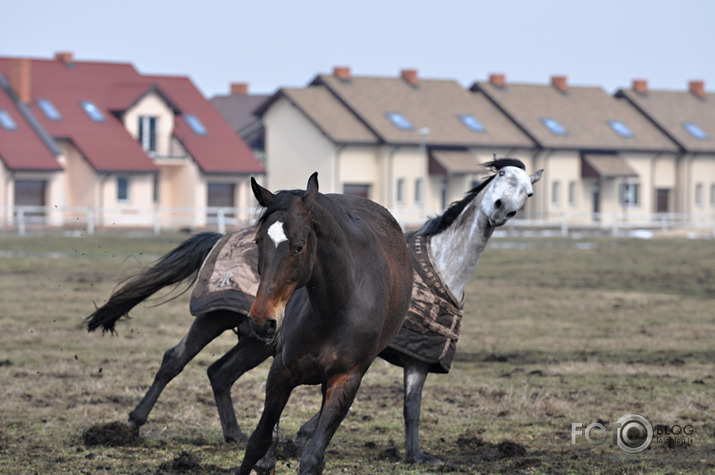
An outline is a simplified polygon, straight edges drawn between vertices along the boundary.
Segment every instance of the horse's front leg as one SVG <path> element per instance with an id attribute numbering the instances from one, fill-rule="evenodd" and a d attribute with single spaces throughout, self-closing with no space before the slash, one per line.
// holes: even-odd
<path id="1" fill-rule="evenodd" d="M 438 458 L 421 451 L 419 439 L 419 426 L 421 407 L 421 400 L 423 388 L 429 371 L 429 364 L 423 362 L 413 358 L 404 357 L 404 400 L 403 411 L 405 426 L 405 446 L 406 450 L 405 457 L 406 462 L 411 463 L 427 463 L 437 465 L 441 465 L 442 461 Z"/>
<path id="2" fill-rule="evenodd" d="M 282 365 L 281 358 L 275 358 L 269 372 L 266 387 L 266 395 L 264 409 L 258 424 L 248 441 L 244 457 L 238 472 L 239 475 L 248 475 L 254 467 L 267 453 L 273 441 L 274 430 L 279 422 L 280 416 L 286 404 L 295 385 L 291 372 Z"/>
<path id="3" fill-rule="evenodd" d="M 226 330 L 232 328 L 236 323 L 235 318 L 225 312 L 215 312 L 195 318 L 188 332 L 176 346 L 165 352 L 160 368 L 156 375 L 152 384 L 140 402 L 130 414 L 126 424 L 134 430 L 145 423 L 149 414 L 166 385 L 178 375 L 183 369 L 196 355 L 203 348 Z"/>
<path id="4" fill-rule="evenodd" d="M 322 409 L 325 403 L 326 393 L 326 386 L 324 383 L 321 387 L 322 398 L 321 405 L 321 409 L 308 421 L 302 425 L 298 432 L 296 439 L 296 444 L 300 451 L 305 449 L 316 430 Z"/>
<path id="5" fill-rule="evenodd" d="M 238 344 L 225 355 L 209 367 L 207 372 L 212 386 L 225 441 L 234 442 L 246 439 L 237 422 L 231 395 L 231 387 L 241 375 L 257 366 L 268 358 L 270 354 L 265 344 L 252 335 L 242 334 Z"/>
<path id="6" fill-rule="evenodd" d="M 358 390 L 365 371 L 355 369 L 347 373 L 334 375 L 328 381 L 323 404 L 317 426 L 312 438 L 302 453 L 298 469 L 299 474 L 321 474 L 324 467 L 324 455 L 326 448 L 340 424 L 347 414 Z"/>

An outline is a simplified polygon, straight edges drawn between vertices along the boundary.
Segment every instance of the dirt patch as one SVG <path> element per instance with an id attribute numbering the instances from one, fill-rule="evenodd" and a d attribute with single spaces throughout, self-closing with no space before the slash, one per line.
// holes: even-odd
<path id="1" fill-rule="evenodd" d="M 162 463 L 157 470 L 157 474 L 172 473 L 202 473 L 202 467 L 198 458 L 194 455 L 183 450 L 179 455 L 172 460 Z"/>
<path id="2" fill-rule="evenodd" d="M 132 429 L 120 422 L 113 422 L 99 425 L 95 425 L 85 430 L 82 434 L 82 441 L 86 447 L 97 446 L 104 446 L 113 447 L 138 445 L 142 440 L 137 429 Z"/>

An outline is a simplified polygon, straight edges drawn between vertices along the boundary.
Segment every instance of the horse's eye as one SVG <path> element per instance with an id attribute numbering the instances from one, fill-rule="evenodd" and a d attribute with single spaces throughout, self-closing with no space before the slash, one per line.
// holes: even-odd
<path id="1" fill-rule="evenodd" d="M 504 170 L 500 170 L 498 173 L 499 176 L 504 176 L 505 174 Z"/>
<path id="2" fill-rule="evenodd" d="M 298 245 L 296 245 L 293 249 L 293 253 L 296 255 L 301 254 L 304 249 L 304 245 L 300 244 Z"/>

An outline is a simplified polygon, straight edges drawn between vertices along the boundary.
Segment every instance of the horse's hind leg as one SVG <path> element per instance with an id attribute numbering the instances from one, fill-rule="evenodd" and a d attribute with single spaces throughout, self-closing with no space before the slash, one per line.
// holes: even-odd
<path id="1" fill-rule="evenodd" d="M 427 463 L 437 465 L 441 465 L 442 461 L 436 457 L 422 452 L 420 448 L 419 435 L 419 423 L 420 417 L 422 392 L 429 370 L 429 365 L 416 359 L 405 356 L 403 360 L 404 366 L 404 402 L 403 411 L 405 426 L 405 445 L 406 449 L 405 460 L 409 463 Z"/>
<path id="2" fill-rule="evenodd" d="M 168 383 L 180 373 L 188 362 L 192 360 L 200 350 L 226 330 L 236 326 L 236 314 L 228 312 L 213 312 L 202 316 L 196 317 L 188 332 L 176 346 L 165 352 L 161 366 L 154 379 L 153 383 L 140 402 L 130 414 L 127 423 L 129 427 L 136 429 L 145 423 L 149 414 L 161 393 Z"/>
<path id="3" fill-rule="evenodd" d="M 257 366 L 269 357 L 270 353 L 264 343 L 245 331 L 241 331 L 241 336 L 238 344 L 225 355 L 209 367 L 207 372 L 212 386 L 225 441 L 234 442 L 247 438 L 240 428 L 237 422 L 231 396 L 231 387 L 241 375 Z M 241 326 L 248 320 L 244 319 Z"/>

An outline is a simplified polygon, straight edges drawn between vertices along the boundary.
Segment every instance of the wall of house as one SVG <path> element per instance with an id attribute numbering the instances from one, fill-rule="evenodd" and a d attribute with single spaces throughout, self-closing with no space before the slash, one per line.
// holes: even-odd
<path id="1" fill-rule="evenodd" d="M 383 154 L 379 147 L 369 146 L 346 146 L 340 148 L 336 155 L 337 186 L 335 188 L 335 192 L 342 192 L 345 184 L 365 185 L 369 185 L 369 199 L 384 204 L 384 186 L 382 178 L 382 167 L 384 160 Z"/>
<path id="2" fill-rule="evenodd" d="M 266 151 L 266 183 L 261 185 L 273 191 L 284 189 L 304 189 L 308 179 L 313 172 L 319 172 L 319 190 L 325 193 L 342 192 L 342 186 L 336 179 L 335 160 L 336 146 L 326 137 L 298 110 L 287 99 L 279 99 L 267 112 L 263 118 L 266 129 L 265 147 Z"/>
<path id="3" fill-rule="evenodd" d="M 156 151 L 153 156 L 170 156 L 172 152 L 171 141 L 174 128 L 174 114 L 163 99 L 155 93 L 149 93 L 123 114 L 124 126 L 134 139 L 138 139 L 139 131 L 139 117 L 143 116 L 156 117 Z"/>
<path id="4" fill-rule="evenodd" d="M 120 174 L 112 173 L 102 175 L 99 184 L 100 203 L 99 208 L 100 215 L 99 223 L 104 226 L 149 226 L 153 224 L 153 175 L 148 173 L 136 174 Z M 119 200 L 117 195 L 118 191 L 118 177 L 124 177 L 128 179 L 128 198 L 124 200 Z"/>
<path id="5" fill-rule="evenodd" d="M 690 169 L 690 183 L 687 188 L 689 191 L 688 201 L 690 205 L 690 211 L 695 219 L 702 220 L 708 219 L 715 220 L 715 197 L 712 195 L 715 191 L 715 155 L 705 154 L 698 154 L 693 156 L 689 163 Z M 696 194 L 699 186 L 700 188 L 700 203 L 696 203 Z"/>

